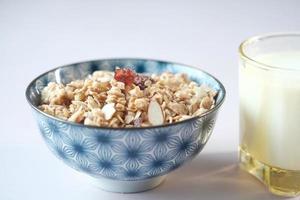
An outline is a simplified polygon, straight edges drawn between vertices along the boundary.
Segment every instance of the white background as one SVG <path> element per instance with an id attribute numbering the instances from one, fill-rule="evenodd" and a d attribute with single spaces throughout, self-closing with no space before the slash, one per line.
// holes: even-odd
<path id="1" fill-rule="evenodd" d="M 300 1 L 261 1 L 257 0 L 247 1 L 218 1 L 214 0 L 204 1 L 148 1 L 144 0 L 102 1 L 26 1 L 0 0 L 0 100 L 1 104 L 0 155 L 0 200 L 21 199 L 109 199 L 137 199 L 141 200 L 166 199 L 276 199 L 277 197 L 269 194 L 263 185 L 247 174 L 238 170 L 237 163 L 238 131 L 238 62 L 237 49 L 240 42 L 250 36 L 263 33 L 300 30 Z M 219 78 L 227 89 L 227 98 L 221 110 L 213 135 L 201 154 L 192 162 L 170 175 L 162 186 L 149 192 L 137 194 L 116 194 L 105 192 L 91 185 L 76 172 L 67 167 L 50 153 L 40 137 L 35 122 L 25 99 L 24 92 L 27 85 L 34 77 L 47 70 L 60 65 L 85 60 L 109 57 L 138 57 L 168 60 L 198 66 Z"/>

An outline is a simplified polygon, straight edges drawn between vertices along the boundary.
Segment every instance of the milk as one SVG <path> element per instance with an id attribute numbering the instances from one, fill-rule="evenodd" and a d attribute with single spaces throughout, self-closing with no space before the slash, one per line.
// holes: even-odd
<path id="1" fill-rule="evenodd" d="M 243 63 L 240 69 L 240 130 L 241 135 L 240 139 L 241 147 L 258 160 L 268 165 L 290 170 L 300 170 L 300 52 L 285 52 L 286 53 L 263 54 L 253 59 L 259 62 L 271 66 L 279 67 L 284 69 L 261 68 L 253 63 L 249 62 Z"/>

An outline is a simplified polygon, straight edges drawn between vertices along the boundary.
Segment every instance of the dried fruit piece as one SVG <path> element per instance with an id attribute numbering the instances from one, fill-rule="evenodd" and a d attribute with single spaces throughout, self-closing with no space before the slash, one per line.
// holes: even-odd
<path id="1" fill-rule="evenodd" d="M 104 112 L 105 120 L 110 120 L 116 111 L 115 107 L 114 109 L 115 103 L 109 103 L 105 105 L 104 105 L 102 109 L 103 114 Z"/>
<path id="2" fill-rule="evenodd" d="M 149 105 L 148 110 L 148 118 L 149 122 L 153 125 L 160 125 L 164 123 L 164 118 L 162 110 L 158 102 L 154 100 L 152 100 Z"/>
<path id="3" fill-rule="evenodd" d="M 142 119 L 140 118 L 138 118 L 133 121 L 134 123 L 134 127 L 141 127 L 142 121 Z"/>
<path id="4" fill-rule="evenodd" d="M 137 74 L 134 79 L 134 82 L 132 82 L 142 90 L 144 90 L 146 87 L 145 83 L 147 83 L 145 82 L 151 79 L 147 76 L 138 74 Z"/>
<path id="5" fill-rule="evenodd" d="M 115 80 L 125 83 L 125 85 L 129 86 L 132 85 L 136 76 L 135 72 L 132 70 L 128 68 L 121 68 L 123 69 L 118 68 L 116 69 L 115 70 L 115 74 L 114 76 Z"/>

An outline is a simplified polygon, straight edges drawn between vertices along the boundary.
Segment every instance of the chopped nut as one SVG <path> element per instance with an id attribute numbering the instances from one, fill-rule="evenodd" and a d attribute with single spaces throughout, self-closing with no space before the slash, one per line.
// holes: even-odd
<path id="1" fill-rule="evenodd" d="M 102 111 L 104 114 L 106 120 L 110 120 L 116 111 L 115 107 L 114 109 L 115 104 L 114 103 L 111 103 L 104 105 L 102 109 Z"/>
<path id="2" fill-rule="evenodd" d="M 141 111 L 137 111 L 136 116 L 135 114 L 134 120 L 138 119 L 141 115 L 143 113 Z"/>

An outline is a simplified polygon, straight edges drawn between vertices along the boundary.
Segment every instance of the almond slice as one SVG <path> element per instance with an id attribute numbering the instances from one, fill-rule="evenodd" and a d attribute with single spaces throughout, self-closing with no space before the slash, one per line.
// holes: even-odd
<path id="1" fill-rule="evenodd" d="M 148 118 L 149 122 L 153 125 L 160 125 L 164 123 L 164 118 L 163 113 L 161 107 L 157 101 L 156 100 L 152 100 L 149 105 L 148 110 Z"/>
<path id="2" fill-rule="evenodd" d="M 125 116 L 125 122 L 126 124 L 130 124 L 134 119 L 134 116 L 129 114 Z"/>
<path id="3" fill-rule="evenodd" d="M 143 113 L 140 111 L 141 110 L 137 111 L 136 116 L 135 114 L 134 120 L 138 119 L 141 115 Z"/>
<path id="4" fill-rule="evenodd" d="M 116 111 L 115 107 L 114 109 L 115 103 L 109 103 L 105 105 L 104 105 L 102 109 L 102 111 L 104 114 L 105 121 L 106 120 L 110 120 Z"/>

